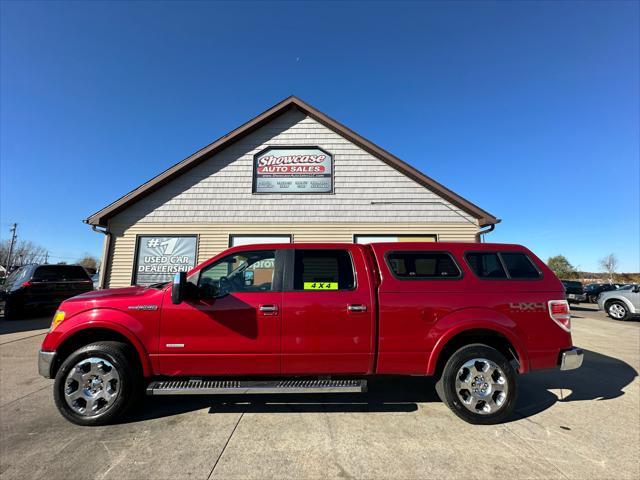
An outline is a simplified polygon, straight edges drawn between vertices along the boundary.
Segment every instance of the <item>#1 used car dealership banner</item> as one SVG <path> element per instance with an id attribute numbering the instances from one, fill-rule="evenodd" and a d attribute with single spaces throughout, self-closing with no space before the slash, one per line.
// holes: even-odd
<path id="1" fill-rule="evenodd" d="M 170 281 L 175 273 L 188 271 L 196 265 L 196 254 L 197 240 L 196 236 L 138 236 L 136 263 L 134 274 L 133 285 L 148 285 Z"/>
<path id="2" fill-rule="evenodd" d="M 271 147 L 255 155 L 254 160 L 254 176 L 255 180 L 254 189 L 255 193 L 332 193 L 332 156 L 318 147 Z"/>

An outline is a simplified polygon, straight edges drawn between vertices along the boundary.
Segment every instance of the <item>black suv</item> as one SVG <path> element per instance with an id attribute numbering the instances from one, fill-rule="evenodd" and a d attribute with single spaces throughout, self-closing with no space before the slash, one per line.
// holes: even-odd
<path id="1" fill-rule="evenodd" d="M 38 311 L 53 310 L 64 300 L 73 296 L 93 290 L 93 284 L 87 272 L 81 265 L 40 265 L 34 264 L 20 267 L 9 274 L 4 284 L 0 286 L 0 310 L 4 310 L 4 319 L 14 319 L 26 314 Z"/>
<path id="2" fill-rule="evenodd" d="M 617 289 L 617 286 L 613 284 L 589 284 L 585 286 L 585 294 L 586 292 L 588 302 L 593 303 L 597 303 L 597 298 L 599 294 L 605 292 Z"/>
<path id="3" fill-rule="evenodd" d="M 582 283 L 578 281 L 568 280 L 560 280 L 564 286 L 568 303 L 578 303 L 585 302 L 587 298 L 585 293 L 584 288 Z"/>

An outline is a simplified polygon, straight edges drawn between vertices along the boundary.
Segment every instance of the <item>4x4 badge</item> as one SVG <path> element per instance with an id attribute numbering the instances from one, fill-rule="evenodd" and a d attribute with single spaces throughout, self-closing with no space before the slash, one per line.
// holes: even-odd
<path id="1" fill-rule="evenodd" d="M 545 305 L 541 302 L 520 302 L 518 303 L 510 303 L 508 307 L 512 310 L 521 311 L 536 311 L 545 310 Z"/>

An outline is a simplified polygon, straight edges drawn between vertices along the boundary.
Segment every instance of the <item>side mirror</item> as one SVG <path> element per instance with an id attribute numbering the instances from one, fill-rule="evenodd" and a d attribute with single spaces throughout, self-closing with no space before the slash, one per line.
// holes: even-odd
<path id="1" fill-rule="evenodd" d="M 245 270 L 244 273 L 244 285 L 247 286 L 252 286 L 254 283 L 254 271 L 250 270 Z"/>
<path id="2" fill-rule="evenodd" d="M 186 272 L 180 272 L 175 274 L 173 281 L 172 291 L 171 295 L 171 299 L 173 304 L 180 304 L 183 300 L 185 295 L 186 283 L 187 285 L 186 276 Z"/>

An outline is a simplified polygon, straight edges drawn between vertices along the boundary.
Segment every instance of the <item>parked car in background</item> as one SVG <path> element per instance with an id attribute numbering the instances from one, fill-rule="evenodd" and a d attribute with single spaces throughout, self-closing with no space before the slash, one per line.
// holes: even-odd
<path id="1" fill-rule="evenodd" d="M 634 316 L 640 314 L 640 285 L 629 285 L 619 289 L 606 292 L 600 294 L 597 300 L 598 306 L 600 310 L 604 310 L 611 318 L 618 320 L 625 320 Z"/>
<path id="2" fill-rule="evenodd" d="M 619 287 L 615 284 L 608 284 L 610 283 L 602 284 L 597 284 L 589 284 L 584 287 L 585 293 L 587 297 L 587 301 L 591 303 L 597 303 L 597 298 L 599 294 L 605 292 L 609 291 L 614 290 Z"/>
<path id="3" fill-rule="evenodd" d="M 560 280 L 564 286 L 566 295 L 568 303 L 579 303 L 587 301 L 587 297 L 582 283 L 578 281 L 568 280 Z"/>
<path id="4" fill-rule="evenodd" d="M 14 319 L 30 313 L 43 312 L 54 309 L 63 301 L 71 297 L 93 290 L 93 284 L 87 272 L 81 265 L 44 265 L 32 264 L 20 267 L 11 273 L 7 278 L 5 284 L 0 287 L 0 308 L 4 313 L 4 318 Z"/>

